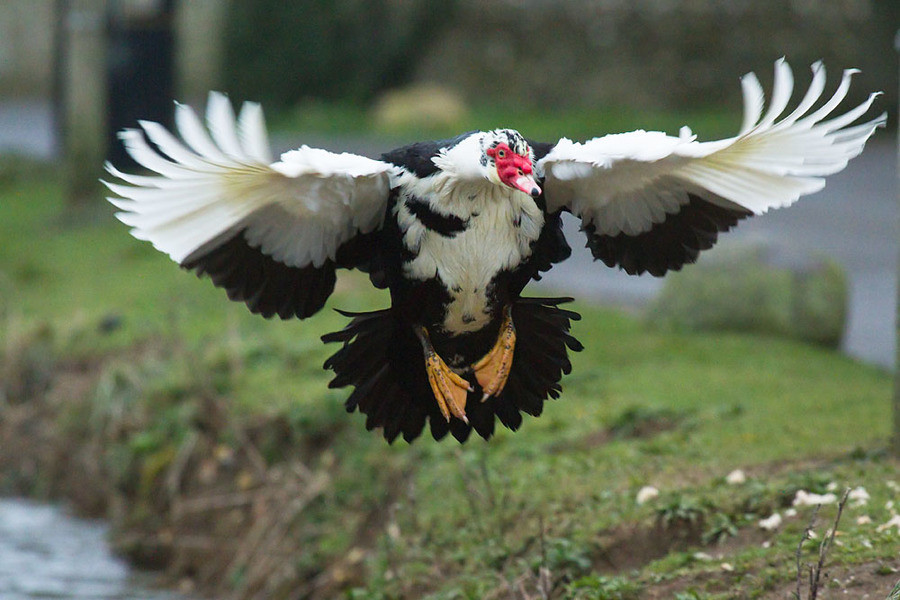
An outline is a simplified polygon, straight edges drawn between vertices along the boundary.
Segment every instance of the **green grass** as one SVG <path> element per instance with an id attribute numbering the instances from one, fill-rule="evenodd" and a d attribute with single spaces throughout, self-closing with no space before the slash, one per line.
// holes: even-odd
<path id="1" fill-rule="evenodd" d="M 398 140 L 442 139 L 473 130 L 488 130 L 500 127 L 515 128 L 528 138 L 552 142 L 564 136 L 579 141 L 610 133 L 617 133 L 639 129 L 664 131 L 676 136 L 682 126 L 687 125 L 702 139 L 718 139 L 736 135 L 740 124 L 733 107 L 720 107 L 682 113 L 640 111 L 626 107 L 591 110 L 585 108 L 560 111 L 540 111 L 513 106 L 478 106 L 473 108 L 468 116 L 453 124 L 436 124 L 432 127 L 400 127 L 392 129 L 379 128 L 365 107 L 343 104 L 306 103 L 291 110 L 269 115 L 270 123 L 276 129 L 283 132 L 378 136 Z"/>
<path id="2" fill-rule="evenodd" d="M 94 433 L 116 415 L 128 414 L 138 430 L 111 440 L 104 456 L 120 484 L 149 503 L 156 475 L 174 461 L 178 449 L 206 416 L 203 400 L 221 398 L 238 422 L 276 416 L 288 424 L 289 440 L 262 437 L 259 450 L 271 465 L 299 455 L 330 477 L 326 492 L 307 509 L 295 533 L 304 549 L 296 558 L 297 569 L 315 572 L 360 548 L 364 551 L 350 598 L 483 598 L 519 584 L 539 598 L 540 572 L 546 572 L 556 598 L 645 598 L 655 588 L 686 580 L 681 598 L 749 598 L 791 582 L 795 576 L 794 551 L 811 512 L 803 510 L 763 545 L 755 523 L 775 510 L 784 511 L 796 490 L 865 485 L 873 499 L 866 508 L 848 508 L 829 564 L 882 563 L 896 567 L 897 532 L 875 532 L 892 514 L 884 503 L 900 499 L 892 485 L 898 465 L 883 454 L 889 437 L 891 377 L 838 354 L 784 340 L 723 333 L 675 333 L 653 329 L 633 316 L 579 302 L 584 318 L 573 331 L 587 348 L 575 357 L 560 400 L 548 402 L 540 419 L 527 418 L 519 432 L 500 431 L 489 443 L 421 440 L 387 446 L 377 433 L 365 432 L 362 415 L 343 412 L 344 391 L 329 390 L 321 364 L 332 350 L 318 342 L 319 335 L 343 326 L 346 320 L 329 309 L 309 321 L 268 321 L 252 315 L 145 244 L 132 239 L 104 208 L 89 222 L 74 223 L 63 207 L 59 184 L 52 176 L 0 178 L 0 330 L 6 365 L 43 330 L 52 332 L 55 360 L 99 359 L 103 369 L 89 405 L 63 413 L 67 428 Z M 696 559 L 697 548 L 673 549 L 611 573 L 603 555 L 632 537 L 648 542 L 683 534 L 702 538 L 713 561 Z M 345 276 L 329 305 L 354 310 L 385 306 L 387 296 L 370 290 L 363 276 Z M 639 507 L 634 497 L 644 484 L 660 488 L 660 498 Z M 751 480 L 739 486 L 726 485 L 722 478 L 736 467 L 748 471 Z M 834 513 L 823 508 L 820 533 Z M 885 596 L 894 581 L 884 575 Z M 873 524 L 855 524 L 866 513 Z"/>

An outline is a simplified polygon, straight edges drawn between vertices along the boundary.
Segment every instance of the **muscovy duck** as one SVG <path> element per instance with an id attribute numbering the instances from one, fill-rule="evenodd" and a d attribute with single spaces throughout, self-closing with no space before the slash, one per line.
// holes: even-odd
<path id="1" fill-rule="evenodd" d="M 246 102 L 237 119 L 226 95 L 210 94 L 205 126 L 189 107 L 177 104 L 175 118 L 180 141 L 158 123 L 146 122 L 119 134 L 130 156 L 155 175 L 127 174 L 108 164 L 107 171 L 120 182 L 107 182 L 119 218 L 137 239 L 147 240 L 185 268 L 204 276 L 263 317 L 308 318 L 321 309 L 334 289 L 337 269 L 362 269 L 376 287 L 390 290 L 391 307 L 368 313 L 343 313 L 352 319 L 343 330 L 323 336 L 323 341 L 343 344 L 323 365 L 335 372 L 330 387 L 353 386 L 345 407 L 366 414 L 366 428 L 382 428 L 386 440 L 417 438 L 427 422 L 436 440 L 449 433 L 464 442 L 473 430 L 486 439 L 494 433 L 495 419 L 514 431 L 522 424 L 522 412 L 538 416 L 547 397 L 559 398 L 561 377 L 571 369 L 568 353 L 583 347 L 568 331 L 579 314 L 559 306 L 572 299 L 521 297 L 525 285 L 571 254 L 560 225 L 562 211 L 579 217 L 593 257 L 632 274 L 662 275 L 693 261 L 739 220 L 787 205 L 823 187 L 823 177 L 841 170 L 885 119 L 885 115 L 854 125 L 869 110 L 877 94 L 839 116 L 831 116 L 848 91 L 853 70 L 846 70 L 835 93 L 814 110 L 825 86 L 825 68 L 816 62 L 810 87 L 794 111 L 782 117 L 793 93 L 793 75 L 782 59 L 776 63 L 772 99 L 764 115 L 764 91 L 753 73 L 743 76 L 744 121 L 736 137 L 699 143 L 686 127 L 677 137 L 646 130 L 598 137 L 579 144 L 564 138 L 555 143 L 532 142 L 513 129 L 469 132 L 449 140 L 416 143 L 386 153 L 378 160 L 303 146 L 272 160 L 260 105 Z"/>

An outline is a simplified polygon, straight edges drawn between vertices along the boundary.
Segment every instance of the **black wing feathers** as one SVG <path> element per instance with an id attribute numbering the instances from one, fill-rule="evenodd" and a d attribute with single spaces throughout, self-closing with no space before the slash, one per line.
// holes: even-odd
<path id="1" fill-rule="evenodd" d="M 286 266 L 248 244 L 241 233 L 204 255 L 190 259 L 181 265 L 185 268 L 195 271 L 198 276 L 208 275 L 216 286 L 224 288 L 231 300 L 245 302 L 250 310 L 267 318 L 277 315 L 283 319 L 309 317 L 321 308 L 333 290 L 336 279 L 334 264 L 329 260 L 320 268 L 309 266 L 302 268 Z"/>
<path id="2" fill-rule="evenodd" d="M 683 206 L 678 213 L 667 215 L 666 220 L 655 225 L 648 231 L 632 237 L 621 232 L 614 236 L 597 233 L 593 223 L 583 227 L 588 239 L 587 245 L 595 259 L 601 260 L 609 267 L 619 266 L 631 275 L 647 272 L 655 276 L 661 276 L 670 270 L 678 270 L 685 264 L 695 262 L 700 252 L 713 246 L 720 232 L 727 231 L 742 219 L 751 216 L 752 212 L 736 205 L 732 208 L 725 208 L 707 201 L 694 194 L 689 194 L 689 203 Z"/>
<path id="3" fill-rule="evenodd" d="M 528 138 L 526 141 L 530 146 L 534 155 L 534 161 L 535 163 L 543 158 L 550 153 L 556 144 L 543 142 L 537 142 Z"/>
<path id="4" fill-rule="evenodd" d="M 225 289 L 230 300 L 244 302 L 252 312 L 268 318 L 278 315 L 281 319 L 306 318 L 319 311 L 333 292 L 336 280 L 336 268 L 358 268 L 369 273 L 374 281 L 378 279 L 376 256 L 372 251 L 372 244 L 377 233 L 356 236 L 341 246 L 335 260 L 327 260 L 320 268 L 311 265 L 300 268 L 288 266 L 263 253 L 260 249 L 248 244 L 241 231 L 226 242 L 205 253 L 190 258 L 182 264 L 183 268 L 195 271 L 198 276 L 208 275 L 215 286 Z"/>

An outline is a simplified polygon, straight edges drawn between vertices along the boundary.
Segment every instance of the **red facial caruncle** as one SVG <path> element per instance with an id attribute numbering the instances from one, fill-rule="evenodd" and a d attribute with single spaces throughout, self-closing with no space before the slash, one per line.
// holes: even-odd
<path id="1" fill-rule="evenodd" d="M 502 183 L 514 189 L 521 191 L 534 197 L 538 197 L 542 191 L 534 179 L 532 163 L 530 157 L 517 154 L 512 151 L 506 143 L 500 143 L 486 150 L 486 154 L 494 160 L 499 178 Z"/>

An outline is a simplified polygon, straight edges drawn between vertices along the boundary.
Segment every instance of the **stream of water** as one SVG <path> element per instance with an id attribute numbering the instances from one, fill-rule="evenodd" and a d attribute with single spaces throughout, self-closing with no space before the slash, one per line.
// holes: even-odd
<path id="1" fill-rule="evenodd" d="M 0 600 L 185 600 L 181 595 L 149 588 L 149 578 L 134 573 L 125 562 L 112 555 L 106 540 L 107 528 L 103 521 L 76 518 L 60 507 L 16 499 L 0 499 Z"/>

